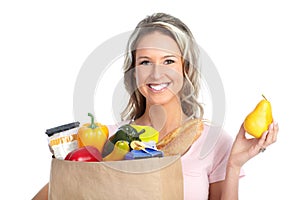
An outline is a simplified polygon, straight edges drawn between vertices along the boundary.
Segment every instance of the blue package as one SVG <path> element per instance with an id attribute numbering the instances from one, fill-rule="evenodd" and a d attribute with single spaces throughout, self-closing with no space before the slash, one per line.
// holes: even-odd
<path id="1" fill-rule="evenodd" d="M 163 157 L 163 152 L 161 151 L 150 148 L 145 148 L 148 153 L 151 154 L 151 157 Z"/>
<path id="2" fill-rule="evenodd" d="M 145 150 L 133 150 L 126 154 L 125 156 L 125 160 L 141 159 L 144 158 L 159 157 L 163 157 L 163 152 L 161 151 L 150 148 L 145 148 Z"/>

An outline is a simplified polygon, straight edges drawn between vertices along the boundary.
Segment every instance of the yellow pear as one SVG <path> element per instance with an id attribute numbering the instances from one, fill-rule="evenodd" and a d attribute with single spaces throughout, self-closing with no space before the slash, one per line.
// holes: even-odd
<path id="1" fill-rule="evenodd" d="M 244 127 L 247 133 L 248 133 L 256 138 L 260 138 L 265 131 L 267 131 L 269 126 L 272 122 L 273 121 L 271 104 L 265 97 L 263 94 L 263 100 L 260 101 L 252 112 L 248 114 L 244 121 Z"/>

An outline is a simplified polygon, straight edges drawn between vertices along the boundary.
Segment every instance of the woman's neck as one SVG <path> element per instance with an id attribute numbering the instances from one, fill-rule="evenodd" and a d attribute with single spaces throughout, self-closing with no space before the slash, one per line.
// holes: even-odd
<path id="1" fill-rule="evenodd" d="M 135 123 L 140 125 L 144 125 L 151 126 L 160 132 L 160 134 L 159 139 L 163 138 L 166 134 L 178 127 L 182 125 L 182 124 L 187 118 L 187 117 L 183 112 L 182 110 L 180 101 L 176 98 L 175 98 L 168 103 L 163 105 L 154 105 L 148 104 L 147 103 L 145 112 L 139 119 L 135 120 Z"/>

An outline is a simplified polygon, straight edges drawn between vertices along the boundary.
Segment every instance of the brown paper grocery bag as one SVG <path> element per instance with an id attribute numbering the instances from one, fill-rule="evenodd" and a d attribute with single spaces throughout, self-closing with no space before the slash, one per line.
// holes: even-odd
<path id="1" fill-rule="evenodd" d="M 129 199 L 133 200 L 137 199 L 150 200 L 168 200 L 183 199 L 183 179 L 180 156 L 169 156 L 169 157 L 142 159 L 105 162 L 94 162 L 90 163 L 86 162 L 78 162 L 53 159 L 51 165 L 51 172 L 49 188 L 49 200 L 64 199 L 85 199 L 122 200 Z"/>

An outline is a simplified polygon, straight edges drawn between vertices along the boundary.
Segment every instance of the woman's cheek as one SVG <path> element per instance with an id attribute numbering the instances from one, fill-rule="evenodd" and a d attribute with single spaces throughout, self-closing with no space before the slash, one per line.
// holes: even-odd
<path id="1" fill-rule="evenodd" d="M 176 94 L 182 89 L 183 85 L 183 73 L 180 71 L 173 69 L 169 69 L 169 71 L 167 73 L 170 79 L 172 80 L 173 84 L 172 88 L 171 88 L 174 93 Z"/>
<path id="2" fill-rule="evenodd" d="M 135 89 L 138 89 L 144 96 L 145 92 L 144 92 L 146 85 L 146 80 L 148 75 L 147 74 L 147 70 L 143 69 L 145 67 L 136 67 L 135 76 L 137 88 Z"/>

